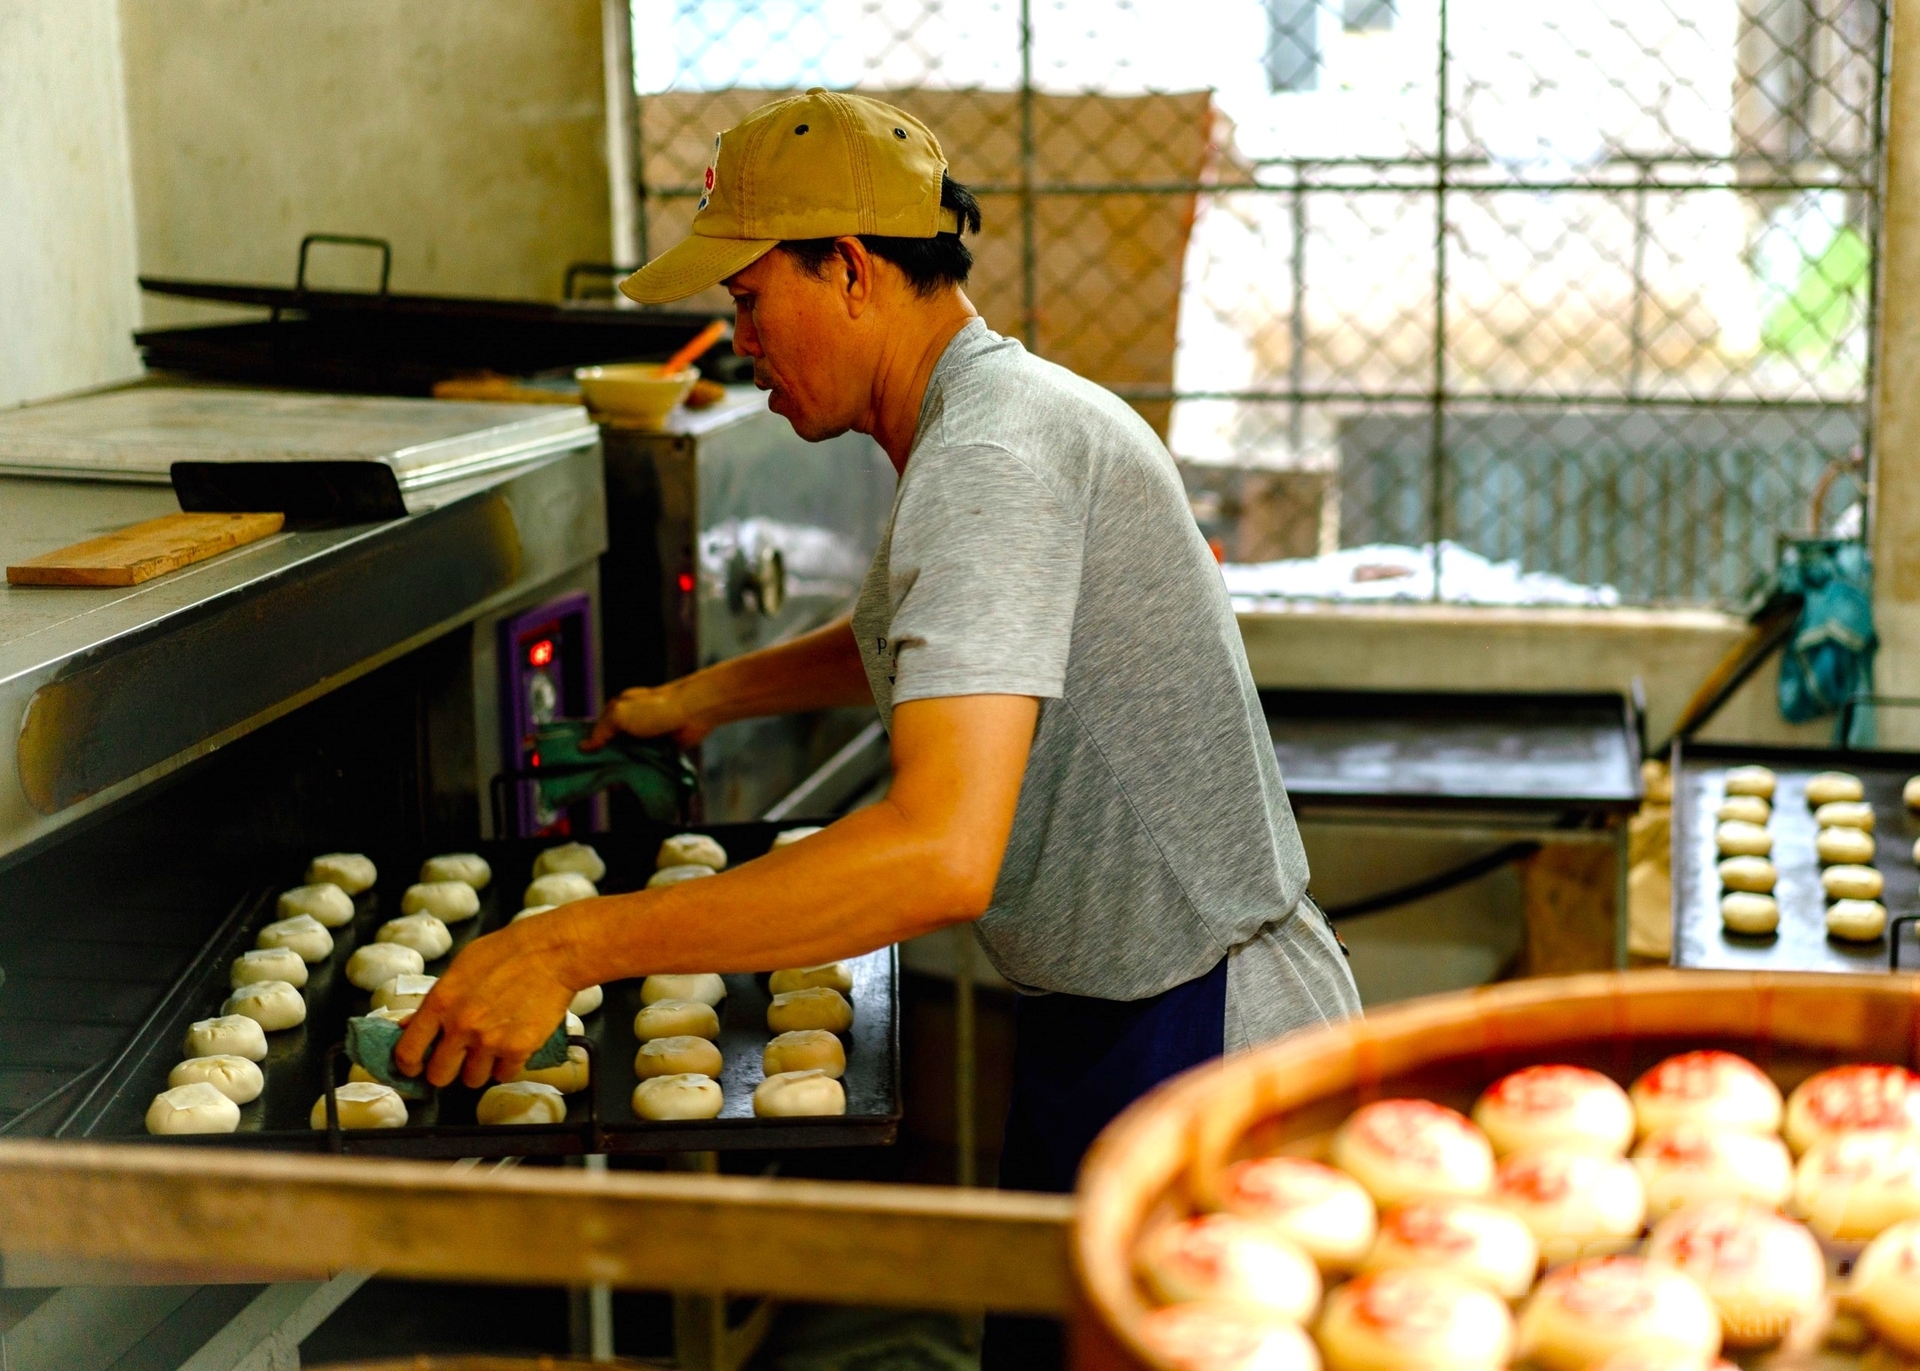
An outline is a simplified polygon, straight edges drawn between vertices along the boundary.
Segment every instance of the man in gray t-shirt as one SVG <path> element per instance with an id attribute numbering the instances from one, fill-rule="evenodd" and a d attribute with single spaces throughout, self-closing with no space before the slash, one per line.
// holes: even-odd
<path id="1" fill-rule="evenodd" d="M 1357 1008 L 1351 980 L 1324 921 L 1298 916 L 1308 870 L 1219 571 L 1192 519 L 1172 460 L 1144 421 L 1110 393 L 1032 355 L 973 319 L 952 337 L 931 376 L 890 520 L 851 622 L 882 720 L 905 701 L 998 693 L 1044 700 L 992 904 L 975 927 L 996 969 L 1021 988 L 1135 1002 L 1200 976 L 1227 958 L 1224 1046 L 1230 1051 Z"/>
<path id="2" fill-rule="evenodd" d="M 717 139 L 689 236 L 621 285 L 637 301 L 663 304 L 724 282 L 736 305 L 735 351 L 751 357 L 770 406 L 810 440 L 856 429 L 874 436 L 902 476 L 890 525 L 851 619 L 613 702 L 594 734 L 674 735 L 688 745 L 732 719 L 872 701 L 891 732 L 894 777 L 887 797 L 798 842 L 705 881 L 572 903 L 470 943 L 415 1014 L 396 1054 L 403 1069 L 475 1085 L 511 1075 L 553 1030 L 573 993 L 590 984 L 648 973 L 754 971 L 824 962 L 967 921 L 1021 995 L 1002 1184 L 1064 1189 L 1094 1133 L 1133 1098 L 1174 1072 L 1290 1029 L 1354 1013 L 1358 1000 L 1332 929 L 1305 894 L 1307 867 L 1223 584 L 1187 508 L 1172 460 L 1148 427 L 1118 399 L 988 330 L 963 293 L 979 206 L 948 175 L 934 136 L 905 113 L 867 98 L 817 91 L 765 106 Z"/>

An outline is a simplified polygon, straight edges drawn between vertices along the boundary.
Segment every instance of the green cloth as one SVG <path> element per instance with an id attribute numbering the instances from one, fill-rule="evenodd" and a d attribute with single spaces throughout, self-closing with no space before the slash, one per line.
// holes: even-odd
<path id="1" fill-rule="evenodd" d="M 580 745 L 593 729 L 591 720 L 560 720 L 539 726 L 535 732 L 536 772 L 554 770 L 563 773 L 537 782 L 543 804 L 552 810 L 567 808 L 616 785 L 624 785 L 638 798 L 649 820 L 670 823 L 678 820 L 697 783 L 697 773 L 671 738 L 640 739 L 618 734 L 597 752 L 583 752 Z"/>
<path id="2" fill-rule="evenodd" d="M 406 1076 L 395 1069 L 393 1054 L 405 1027 L 389 1018 L 370 1016 L 354 1016 L 347 1021 L 345 1046 L 348 1057 L 379 1082 L 391 1087 L 405 1099 L 427 1099 L 430 1085 L 422 1078 Z M 527 1060 L 526 1068 L 536 1070 L 559 1066 L 568 1060 L 567 1032 L 564 1019 L 546 1043 Z"/>

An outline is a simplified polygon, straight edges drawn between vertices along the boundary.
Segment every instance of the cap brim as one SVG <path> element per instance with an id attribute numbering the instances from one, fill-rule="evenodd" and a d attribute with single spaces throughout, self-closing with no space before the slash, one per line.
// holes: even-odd
<path id="1" fill-rule="evenodd" d="M 619 283 L 622 293 L 640 304 L 664 304 L 682 299 L 714 286 L 758 260 L 778 244 L 778 240 L 747 240 L 707 237 L 695 234 L 674 246 Z"/>

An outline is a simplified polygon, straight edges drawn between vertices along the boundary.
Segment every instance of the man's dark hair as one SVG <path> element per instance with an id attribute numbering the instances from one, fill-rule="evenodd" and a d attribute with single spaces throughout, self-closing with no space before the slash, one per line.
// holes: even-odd
<path id="1" fill-rule="evenodd" d="M 931 296 L 945 286 L 963 286 L 968 278 L 974 257 L 958 233 L 942 232 L 931 239 L 861 234 L 858 239 L 871 253 L 898 266 L 920 296 Z M 978 234 L 982 228 L 979 204 L 969 189 L 942 172 L 941 208 L 957 212 L 962 231 Z M 778 246 L 816 277 L 821 277 L 837 254 L 834 237 L 785 241 Z"/>

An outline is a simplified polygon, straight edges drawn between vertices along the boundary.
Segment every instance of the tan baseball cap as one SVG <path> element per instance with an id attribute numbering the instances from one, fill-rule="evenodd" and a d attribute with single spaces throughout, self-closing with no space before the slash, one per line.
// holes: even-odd
<path id="1" fill-rule="evenodd" d="M 782 241 L 860 235 L 928 238 L 959 230 L 958 214 L 939 205 L 946 161 L 933 133 L 906 112 L 869 97 L 816 89 L 764 106 L 716 137 L 689 236 L 619 283 L 625 295 L 643 304 L 663 304 L 695 294 L 746 268 Z"/>

